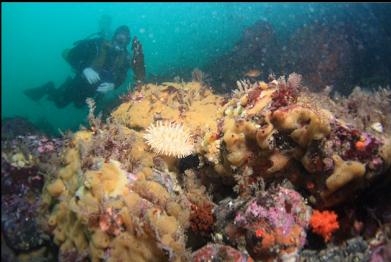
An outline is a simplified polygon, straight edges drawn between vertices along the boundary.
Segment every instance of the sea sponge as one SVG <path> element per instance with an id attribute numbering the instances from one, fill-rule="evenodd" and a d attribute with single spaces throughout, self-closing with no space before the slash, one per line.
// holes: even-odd
<path id="1" fill-rule="evenodd" d="M 174 182 L 158 178 L 152 168 L 155 162 L 151 153 L 145 151 L 146 146 L 139 132 L 131 130 L 127 135 L 135 137 L 135 142 L 129 151 L 138 163 L 139 168 L 132 173 L 123 170 L 122 163 L 115 160 L 102 158 L 99 153 L 106 154 L 105 147 L 101 145 L 102 151 L 87 151 L 81 154 L 81 149 L 83 145 L 100 141 L 104 143 L 108 140 L 96 140 L 86 132 L 75 136 L 62 156 L 65 166 L 59 168 L 55 178 L 49 181 L 44 189 L 45 200 L 49 206 L 54 206 L 48 212 L 48 223 L 52 231 L 54 243 L 65 253 L 75 251 L 80 254 L 86 254 L 92 262 L 104 259 L 111 261 L 126 260 L 130 258 L 135 261 L 166 261 L 168 255 L 172 261 L 179 260 L 186 254 L 184 235 L 184 230 L 189 225 L 190 207 L 186 211 L 187 205 L 177 193 Z M 93 162 L 89 169 L 83 171 L 81 167 L 81 156 L 92 158 L 87 152 L 93 152 Z M 111 128 L 104 128 L 100 133 Z M 125 244 L 129 238 L 133 240 Z M 157 165 L 161 168 L 166 165 Z M 152 180 L 157 178 L 158 182 Z"/>
<path id="2" fill-rule="evenodd" d="M 147 235 L 137 237 L 125 231 L 115 238 L 110 244 L 110 256 L 107 261 L 113 262 L 120 261 L 129 261 L 130 258 L 131 261 L 140 262 L 148 261 L 155 262 L 160 262 L 167 261 L 167 259 L 163 252 L 151 238 Z"/>
<path id="3" fill-rule="evenodd" d="M 59 197 L 65 190 L 65 186 L 62 180 L 63 179 L 58 178 L 52 183 L 47 186 L 47 189 L 50 195 L 54 197 Z"/>
<path id="4" fill-rule="evenodd" d="M 263 115 L 263 120 L 264 118 L 262 125 L 257 129 L 256 134 L 256 138 L 258 145 L 260 148 L 265 150 L 269 149 L 269 147 L 270 143 L 267 141 L 270 141 L 271 137 L 275 131 L 274 127 L 270 120 L 270 118 L 271 114 L 269 113 Z"/>
<path id="5" fill-rule="evenodd" d="M 274 152 L 269 158 L 272 163 L 272 165 L 268 170 L 267 168 L 267 173 L 274 173 L 282 170 L 288 165 L 290 158 L 287 156 L 279 152 Z"/>
<path id="6" fill-rule="evenodd" d="M 237 123 L 233 118 L 229 118 L 224 121 L 224 133 L 223 140 L 225 143 L 228 153 L 226 156 L 227 159 L 232 165 L 239 166 L 243 164 L 247 157 L 247 148 L 245 143 L 246 139 L 245 133 L 243 133 L 243 127 L 244 127 L 242 123 Z"/>
<path id="7" fill-rule="evenodd" d="M 386 167 L 390 167 L 391 165 L 391 137 L 388 137 L 384 139 L 384 143 L 380 149 L 380 154 L 384 160 L 385 162 Z"/>
<path id="8" fill-rule="evenodd" d="M 251 108 L 247 109 L 246 107 L 246 112 L 248 116 L 252 116 L 258 114 L 258 113 L 263 111 L 270 103 L 272 100 L 272 94 L 276 91 L 274 88 L 270 88 L 272 89 L 263 90 L 258 97 L 257 97 L 252 100 L 255 100 L 255 104 L 252 106 L 250 103 L 249 107 Z"/>
<path id="9" fill-rule="evenodd" d="M 101 200 L 105 197 L 115 197 L 123 194 L 125 189 L 128 182 L 127 176 L 125 171 L 120 168 L 120 163 L 114 160 L 110 160 L 109 163 L 103 163 L 101 168 L 99 170 L 95 171 L 90 170 L 85 173 L 85 180 L 84 184 L 86 188 L 91 188 L 91 191 L 95 197 L 99 200 Z"/>
<path id="10" fill-rule="evenodd" d="M 166 189 L 161 185 L 160 184 L 153 181 L 149 181 L 141 180 L 140 181 L 136 181 L 132 187 L 132 189 L 144 198 L 152 202 L 161 206 L 165 206 L 170 196 Z"/>
<path id="11" fill-rule="evenodd" d="M 223 100 L 222 96 L 213 94 L 213 90 L 197 82 L 180 83 L 172 82 L 166 82 L 158 85 L 152 84 L 143 85 L 139 89 L 128 95 L 128 100 L 120 105 L 112 114 L 113 118 L 121 124 L 130 128 L 138 130 L 145 129 L 157 120 L 163 120 L 172 119 L 179 120 L 193 132 L 198 129 L 210 128 L 216 130 L 216 121 L 219 109 Z"/>
<path id="12" fill-rule="evenodd" d="M 98 248 L 99 248 L 103 249 L 108 247 L 110 242 L 110 237 L 104 232 L 100 230 L 96 230 L 92 235 L 91 240 L 94 245 Z"/>
<path id="13" fill-rule="evenodd" d="M 359 178 L 364 176 L 365 172 L 365 165 L 360 162 L 356 161 L 343 161 L 341 157 L 336 154 L 332 157 L 335 163 L 335 169 L 332 175 L 326 179 L 326 185 L 328 189 L 327 195 L 336 191 L 354 179 Z"/>
<path id="14" fill-rule="evenodd" d="M 317 234 L 322 236 L 327 243 L 331 238 L 332 234 L 339 228 L 339 224 L 337 218 L 337 214 L 333 211 L 322 211 L 314 210 L 311 217 L 310 221 L 310 225 L 313 232 Z"/>
<path id="15" fill-rule="evenodd" d="M 290 135 L 293 140 L 303 147 L 307 146 L 311 140 L 320 140 L 331 132 L 330 122 L 326 114 L 322 114 L 321 112 L 317 112 L 312 109 L 302 106 L 298 105 L 294 105 L 286 108 L 282 108 L 275 111 L 272 115 L 272 123 L 279 129 L 291 131 Z"/>
<path id="16" fill-rule="evenodd" d="M 147 132 L 144 136 L 148 145 L 157 153 L 159 154 L 177 157 L 182 158 L 192 154 L 194 148 L 189 131 L 180 124 L 176 123 L 158 121 L 157 123 L 152 125 L 148 127 Z"/>
<path id="17" fill-rule="evenodd" d="M 202 143 L 200 145 L 200 152 L 208 161 L 217 165 L 219 164 L 219 160 L 221 144 L 222 140 L 218 138 L 220 137 L 218 136 L 220 135 L 215 132 L 206 132 L 203 139 Z"/>
<path id="18" fill-rule="evenodd" d="M 172 249 L 179 256 L 183 254 L 185 250 L 185 245 L 184 241 L 180 241 L 180 234 L 178 234 L 181 230 L 180 225 L 174 216 L 170 216 L 160 211 L 160 208 L 150 208 L 146 213 L 146 217 L 145 218 L 150 224 L 152 228 L 155 232 L 157 240 L 166 247 Z"/>

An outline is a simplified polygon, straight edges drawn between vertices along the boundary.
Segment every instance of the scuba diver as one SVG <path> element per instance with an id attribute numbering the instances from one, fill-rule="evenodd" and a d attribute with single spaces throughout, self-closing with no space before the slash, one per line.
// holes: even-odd
<path id="1" fill-rule="evenodd" d="M 66 60 L 72 67 L 76 74 L 73 78 L 69 77 L 59 88 L 55 88 L 53 82 L 51 81 L 40 87 L 24 90 L 25 95 L 35 101 L 40 100 L 43 96 L 47 95 L 47 99 L 53 101 L 58 108 L 63 108 L 73 102 L 76 107 L 80 108 L 84 106 L 87 97 L 92 97 L 97 100 L 101 99 L 104 94 L 120 86 L 126 80 L 128 68 L 133 68 L 135 81 L 139 84 L 145 80 L 145 73 L 144 56 L 141 44 L 135 36 L 132 43 L 133 57 L 131 57 L 127 48 L 130 43 L 131 36 L 129 28 L 123 25 L 117 28 L 110 42 L 102 36 L 81 40 L 75 43 L 72 49 L 64 51 L 63 55 Z"/>

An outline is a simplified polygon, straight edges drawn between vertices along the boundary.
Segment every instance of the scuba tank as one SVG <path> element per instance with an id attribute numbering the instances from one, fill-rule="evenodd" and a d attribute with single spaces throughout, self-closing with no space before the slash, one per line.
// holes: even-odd
<path id="1" fill-rule="evenodd" d="M 89 35 L 85 38 L 77 41 L 73 43 L 73 47 L 85 41 L 89 40 L 93 38 L 99 38 L 108 39 L 110 38 L 111 30 L 111 17 L 107 15 L 102 15 L 99 21 L 99 29 L 100 31 L 93 33 Z M 72 48 L 68 48 L 64 50 L 63 49 L 62 56 L 66 61 L 68 61 L 67 59 L 69 52 Z"/>
<path id="2" fill-rule="evenodd" d="M 73 46 L 76 46 L 86 41 L 90 40 L 94 38 L 100 38 L 103 33 L 101 31 L 99 32 L 98 32 L 91 34 L 85 38 L 77 41 L 73 43 Z M 68 55 L 70 51 L 73 48 L 67 48 L 62 51 L 62 56 L 67 62 L 68 60 Z"/>
<path id="3" fill-rule="evenodd" d="M 84 41 L 89 40 L 95 37 L 98 38 L 102 38 L 108 40 L 109 40 L 111 33 L 111 17 L 107 15 L 102 15 L 99 21 L 99 31 L 91 34 L 84 39 L 77 41 L 73 44 L 75 45 L 79 44 L 79 43 Z"/>
<path id="4" fill-rule="evenodd" d="M 94 38 L 103 38 L 101 37 L 105 34 L 101 31 L 97 32 L 91 34 L 85 38 L 77 41 L 73 43 L 74 46 L 86 41 L 90 40 Z"/>

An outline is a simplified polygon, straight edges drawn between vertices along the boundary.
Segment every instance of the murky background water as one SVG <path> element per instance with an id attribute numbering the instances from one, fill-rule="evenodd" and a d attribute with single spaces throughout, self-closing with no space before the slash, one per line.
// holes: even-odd
<path id="1" fill-rule="evenodd" d="M 287 74 L 297 70 L 318 89 L 327 84 L 335 84 L 334 80 L 343 80 L 344 88 L 351 90 L 356 84 L 371 85 L 362 78 L 375 80 L 375 85 L 385 85 L 389 83 L 391 62 L 390 41 L 389 4 L 277 4 L 255 3 L 54 3 L 2 3 L 2 118 L 17 116 L 25 117 L 40 127 L 55 133 L 60 130 L 75 129 L 86 122 L 87 108 L 78 109 L 71 105 L 60 110 L 45 100 L 34 102 L 23 95 L 24 90 L 52 81 L 58 86 L 73 72 L 62 56 L 63 49 L 72 47 L 74 42 L 85 38 L 101 29 L 102 19 L 106 19 L 108 28 L 113 31 L 120 25 L 127 25 L 131 30 L 131 35 L 139 38 L 144 48 L 147 82 L 171 80 L 176 76 L 189 80 L 193 68 L 200 68 L 210 75 L 211 83 L 216 91 L 225 92 L 235 88 L 233 81 L 242 77 L 247 70 L 258 69 L 264 73 L 260 78 L 266 78 L 268 73 Z M 120 88 L 106 96 L 108 100 L 115 99 L 132 84 L 132 71 L 128 70 L 128 78 Z M 315 80 L 317 74 L 328 75 Z M 319 29 L 313 26 L 320 23 Z"/>

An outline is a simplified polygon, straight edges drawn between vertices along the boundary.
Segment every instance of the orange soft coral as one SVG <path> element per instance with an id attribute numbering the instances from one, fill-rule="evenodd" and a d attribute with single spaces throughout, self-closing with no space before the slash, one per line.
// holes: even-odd
<path id="1" fill-rule="evenodd" d="M 315 209 L 310 220 L 310 224 L 313 232 L 317 234 L 322 236 L 326 242 L 330 240 L 331 236 L 335 230 L 336 231 L 339 227 L 339 224 L 337 220 L 337 214 L 333 211 L 323 211 L 323 212 L 316 210 Z"/>

